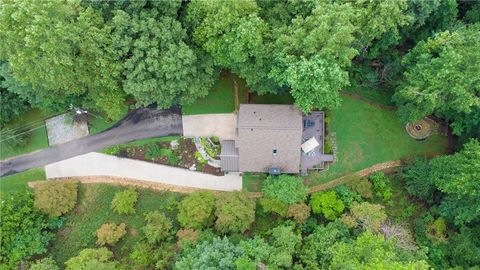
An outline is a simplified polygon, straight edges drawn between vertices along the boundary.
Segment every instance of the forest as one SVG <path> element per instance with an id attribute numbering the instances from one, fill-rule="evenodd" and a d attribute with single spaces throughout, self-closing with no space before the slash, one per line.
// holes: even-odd
<path id="1" fill-rule="evenodd" d="M 227 71 L 244 80 L 248 91 L 257 95 L 290 95 L 296 107 L 303 112 L 340 108 L 343 93 L 348 92 L 362 96 L 383 95 L 395 108 L 396 116 L 405 124 L 430 116 L 447 123 L 453 142 L 452 153 L 431 158 L 420 157 L 406 161 L 397 171 L 375 173 L 323 192 L 309 193 L 301 178 L 288 175 L 267 178 L 262 185 L 263 198 L 257 198 L 246 192 L 223 193 L 195 192 L 189 195 L 115 186 L 44 182 L 25 192 L 2 198 L 0 205 L 0 269 L 296 269 L 480 269 L 480 2 L 455 0 L 166 0 L 102 0 L 41 1 L 0 0 L 0 128 L 7 135 L 9 122 L 33 108 L 45 113 L 64 111 L 73 105 L 103 115 L 113 122 L 119 120 L 128 110 L 154 104 L 162 109 L 187 106 L 208 95 L 221 73 Z"/>

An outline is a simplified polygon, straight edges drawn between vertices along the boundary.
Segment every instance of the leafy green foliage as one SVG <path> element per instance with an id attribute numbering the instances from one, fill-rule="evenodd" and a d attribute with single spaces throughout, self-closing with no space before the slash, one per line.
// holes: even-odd
<path id="1" fill-rule="evenodd" d="M 349 180 L 348 186 L 354 191 L 358 193 L 364 198 L 369 199 L 373 198 L 372 188 L 372 184 L 369 182 L 367 178 L 360 178 L 354 177 L 350 182 Z"/>
<path id="2" fill-rule="evenodd" d="M 1 32 L 0 58 L 9 62 L 10 68 L 15 78 L 32 88 L 23 88 L 23 93 L 17 92 L 20 96 L 28 98 L 30 103 L 37 104 L 43 108 L 50 109 L 54 108 L 56 103 L 64 103 L 63 107 L 70 102 L 105 111 L 110 117 L 115 118 L 119 117 L 123 111 L 125 96 L 119 87 L 118 83 L 120 68 L 111 49 L 110 29 L 106 27 L 100 14 L 92 9 L 83 7 L 78 0 L 66 3 L 45 1 L 26 2 L 22 1 L 8 1 L 3 6 L 0 15 L 1 28 L 6 30 Z"/>
<path id="3" fill-rule="evenodd" d="M 294 226 L 285 225 L 281 225 L 272 229 L 270 238 L 268 242 L 261 238 L 257 237 L 243 241 L 240 244 L 243 250 L 243 254 L 237 263 L 243 265 L 257 265 L 261 263 L 265 264 L 268 269 L 287 268 L 291 268 L 293 261 L 293 255 L 296 249 L 301 244 L 301 236 L 294 231 Z"/>
<path id="4" fill-rule="evenodd" d="M 346 185 L 338 185 L 340 186 L 336 186 L 333 190 L 336 194 L 339 199 L 344 203 L 346 209 L 350 209 L 353 203 L 356 202 L 362 202 L 363 200 L 361 196 L 357 193 L 348 188 Z"/>
<path id="5" fill-rule="evenodd" d="M 289 208 L 289 205 L 276 199 L 272 198 L 260 198 L 259 202 L 263 209 L 266 213 L 275 213 L 279 215 L 281 217 L 285 217 Z"/>
<path id="6" fill-rule="evenodd" d="M 29 268 L 29 270 L 60 270 L 60 269 L 56 263 L 52 258 L 48 257 L 47 257 L 40 260 L 35 261 Z"/>
<path id="7" fill-rule="evenodd" d="M 103 246 L 107 244 L 112 246 L 116 244 L 126 233 L 126 227 L 125 223 L 122 223 L 118 225 L 114 223 L 106 223 L 108 224 L 104 224 L 96 231 L 97 239 L 97 244 Z"/>
<path id="8" fill-rule="evenodd" d="M 194 192 L 186 197 L 179 203 L 178 208 L 179 212 L 178 213 L 177 218 L 182 227 L 186 228 L 199 229 L 204 229 L 210 226 L 213 222 L 214 217 L 215 197 L 211 192 Z"/>
<path id="9" fill-rule="evenodd" d="M 154 211 L 146 214 L 145 217 L 146 224 L 143 226 L 142 230 L 145 235 L 147 242 L 151 244 L 155 244 L 160 242 L 166 239 L 170 235 L 170 231 L 172 227 L 172 222 L 162 213 L 158 211 Z"/>
<path id="10" fill-rule="evenodd" d="M 373 189 L 375 196 L 381 198 L 386 202 L 390 202 L 390 201 L 392 197 L 392 189 L 390 184 L 390 180 L 385 175 L 383 172 L 376 172 L 369 176 L 369 180 L 371 181 L 373 185 Z"/>
<path id="11" fill-rule="evenodd" d="M 480 217 L 479 211 L 480 207 L 480 199 L 478 183 L 477 179 L 479 178 L 480 144 L 477 140 L 472 140 L 465 144 L 463 150 L 453 155 L 436 157 L 430 161 L 416 161 L 405 169 L 403 176 L 407 184 L 409 193 L 418 197 L 432 201 L 435 193 L 440 193 L 442 197 L 437 209 L 438 213 L 448 221 L 455 223 L 458 226 L 478 221 Z"/>
<path id="12" fill-rule="evenodd" d="M 478 266 L 480 263 L 480 259 L 478 255 L 480 251 L 480 241 L 479 239 L 480 227 L 477 226 L 476 228 L 471 228 L 465 227 L 461 228 L 460 232 L 454 234 L 450 237 L 449 242 L 448 248 L 450 252 L 448 256 L 453 265 L 457 265 L 462 266 L 466 268 Z"/>
<path id="13" fill-rule="evenodd" d="M 48 216 L 40 212 L 33 207 L 33 199 L 30 193 L 24 192 L 22 193 L 17 193 L 13 196 L 3 197 L 0 203 L 0 247 L 0 264 L 6 269 L 10 269 L 17 268 L 21 261 L 26 260 L 33 256 L 45 253 L 49 242 L 55 236 L 48 230 L 53 228 L 55 220 L 49 220 Z"/>
<path id="14" fill-rule="evenodd" d="M 192 249 L 185 252 L 180 259 L 175 262 L 175 269 L 183 270 L 196 269 L 215 269 L 236 270 L 235 260 L 242 254 L 242 249 L 230 242 L 228 238 L 221 238 L 215 237 L 213 240 L 200 243 Z"/>
<path id="15" fill-rule="evenodd" d="M 310 208 L 307 204 L 303 203 L 299 203 L 299 204 L 290 205 L 288 208 L 287 215 L 288 217 L 293 218 L 296 223 L 301 224 L 305 223 L 306 221 L 310 216 Z"/>
<path id="16" fill-rule="evenodd" d="M 321 225 L 316 226 L 314 231 L 304 238 L 304 242 L 299 254 L 300 262 L 304 269 L 321 269 L 322 266 L 330 265 L 332 257 L 330 250 L 334 244 L 348 241 L 350 237 L 349 229 L 338 220 L 329 223 L 325 226 Z"/>
<path id="17" fill-rule="evenodd" d="M 378 204 L 373 204 L 366 202 L 361 203 L 354 203 L 351 208 L 350 213 L 351 217 L 355 220 L 358 225 L 365 230 L 372 232 L 379 232 L 381 226 L 385 221 L 387 217 L 383 206 Z"/>
<path id="18" fill-rule="evenodd" d="M 480 41 L 479 33 L 480 24 L 475 24 L 462 27 L 453 32 L 447 31 L 419 43 L 404 59 L 404 63 L 407 67 L 405 74 L 406 80 L 396 93 L 394 97 L 399 107 L 398 114 L 406 122 L 416 121 L 431 114 L 444 118 L 450 122 L 455 134 L 476 134 L 480 126 L 480 114 L 479 99 L 477 95 L 480 90 L 478 73 L 480 60 L 480 53 L 477 49 L 477 45 Z"/>
<path id="19" fill-rule="evenodd" d="M 342 214 L 345 208 L 343 202 L 339 199 L 334 191 L 315 193 L 311 196 L 310 206 L 311 205 L 313 213 L 321 214 L 328 220 L 332 221 Z"/>
<path id="20" fill-rule="evenodd" d="M 430 269 L 428 264 L 425 260 L 416 258 L 412 256 L 404 256 L 406 252 L 401 252 L 398 246 L 395 245 L 393 241 L 384 240 L 383 236 L 373 234 L 369 232 L 366 232 L 359 236 L 355 241 L 348 243 L 339 242 L 332 246 L 330 250 L 332 258 L 331 267 L 334 269 L 356 269 L 360 268 L 369 269 L 386 269 L 390 268 L 395 269 Z"/>
<path id="21" fill-rule="evenodd" d="M 76 204 L 77 200 L 78 186 L 78 182 L 50 181 L 44 182 L 37 182 L 34 189 L 34 207 L 51 216 L 56 217 L 60 216 L 68 212 L 73 209 Z"/>
<path id="22" fill-rule="evenodd" d="M 133 189 L 128 189 L 123 191 L 119 192 L 116 193 L 111 203 L 111 206 L 112 210 L 119 214 L 131 214 L 135 213 L 135 205 L 138 199 L 138 192 Z"/>
<path id="23" fill-rule="evenodd" d="M 148 105 L 154 102 L 161 108 L 167 108 L 174 104 L 191 104 L 196 98 L 206 96 L 209 88 L 213 85 L 214 71 L 211 60 L 200 52 L 187 44 L 187 35 L 180 22 L 173 16 L 162 14 L 160 6 L 147 5 L 145 1 L 138 6 L 144 6 L 131 14 L 127 10 L 116 10 L 109 24 L 113 28 L 112 37 L 115 46 L 114 50 L 118 57 L 124 61 L 123 65 L 125 78 L 123 85 L 125 92 L 134 96 L 139 105 Z M 180 6 L 178 0 L 171 10 L 174 15 Z M 136 6 L 132 2 L 130 6 Z"/>
<path id="24" fill-rule="evenodd" d="M 89 270 L 93 269 L 104 270 L 110 270 L 119 269 L 118 262 L 112 261 L 113 253 L 106 248 L 95 249 L 88 248 L 81 251 L 78 256 L 74 257 L 70 259 L 66 262 L 66 270 Z"/>
<path id="25" fill-rule="evenodd" d="M 8 75 L 8 67 L 7 63 L 2 63 L 4 64 L 0 64 L 0 100 L 2 105 L 0 108 L 0 126 L 3 127 L 7 123 L 13 118 L 20 115 L 25 112 L 28 106 L 24 98 L 23 98 L 14 92 L 15 88 L 19 83 Z"/>
<path id="26" fill-rule="evenodd" d="M 216 218 L 215 225 L 216 230 L 221 233 L 238 232 L 242 233 L 249 228 L 255 219 L 255 201 L 249 198 L 246 193 L 238 192 L 226 192 L 218 195 L 216 202 L 216 207 L 215 214 Z"/>
<path id="27" fill-rule="evenodd" d="M 302 181 L 302 179 L 294 176 L 286 175 L 281 175 L 279 176 L 270 176 L 263 182 L 262 190 L 267 198 L 273 198 L 279 201 L 290 205 L 293 204 L 306 201 L 307 190 Z"/>

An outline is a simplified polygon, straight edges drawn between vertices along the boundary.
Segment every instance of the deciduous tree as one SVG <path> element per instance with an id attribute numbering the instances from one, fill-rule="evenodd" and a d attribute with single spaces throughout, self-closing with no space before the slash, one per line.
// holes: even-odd
<path id="1" fill-rule="evenodd" d="M 246 193 L 238 192 L 226 192 L 221 194 L 217 197 L 215 215 L 217 219 L 215 222 L 215 227 L 218 232 L 223 233 L 238 232 L 242 233 L 249 228 L 254 221 L 255 217 L 255 201 L 249 198 Z"/>
<path id="2" fill-rule="evenodd" d="M 186 197 L 179 203 L 178 207 L 179 211 L 177 217 L 180 224 L 185 228 L 199 229 L 203 229 L 208 227 L 212 224 L 214 216 L 215 196 L 210 192 L 196 192 L 191 194 Z"/>

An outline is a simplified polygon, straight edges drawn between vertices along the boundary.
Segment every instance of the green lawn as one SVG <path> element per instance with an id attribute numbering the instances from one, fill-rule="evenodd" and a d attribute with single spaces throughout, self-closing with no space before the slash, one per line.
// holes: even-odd
<path id="1" fill-rule="evenodd" d="M 417 156 L 429 156 L 444 153 L 446 149 L 446 139 L 439 135 L 433 135 L 424 141 L 416 141 L 410 138 L 404 130 L 404 126 L 400 121 L 393 110 L 385 110 L 356 99 L 349 97 L 343 97 L 342 105 L 331 112 L 331 130 L 336 133 L 338 149 L 338 161 L 330 166 L 328 170 L 320 173 L 311 173 L 308 178 L 310 186 L 326 182 L 352 172 L 354 172 L 381 162 L 406 158 Z"/>
<path id="2" fill-rule="evenodd" d="M 373 102 L 388 106 L 394 106 L 395 104 L 392 100 L 393 91 L 389 91 L 381 90 L 363 86 L 355 86 L 345 89 L 346 94 L 347 93 L 353 93 Z"/>
<path id="3" fill-rule="evenodd" d="M 232 74 L 228 73 L 229 74 L 222 75 L 216 82 L 206 97 L 197 99 L 193 104 L 184 106 L 182 108 L 182 113 L 185 115 L 201 114 L 218 113 L 230 113 L 235 110 Z"/>
<path id="4" fill-rule="evenodd" d="M 4 159 L 15 156 L 35 151 L 43 148 L 48 147 L 48 142 L 46 130 L 44 123 L 44 119 L 48 117 L 49 115 L 37 109 L 32 109 L 28 111 L 12 120 L 7 126 L 8 128 L 13 129 L 21 128 L 32 132 L 29 132 L 30 136 L 28 137 L 28 141 L 24 147 L 13 149 L 4 148 L 0 149 L 0 159 Z"/>
<path id="5" fill-rule="evenodd" d="M 27 183 L 31 181 L 42 180 L 46 178 L 44 168 L 36 168 L 27 171 L 4 177 L 0 177 L 0 197 L 16 192 L 23 191 L 28 189 Z"/>
<path id="6" fill-rule="evenodd" d="M 288 92 L 281 95 L 269 94 L 260 95 L 253 93 L 250 98 L 250 103 L 253 104 L 293 104 L 294 102 L 293 98 Z"/>
<path id="7" fill-rule="evenodd" d="M 71 257 L 78 255 L 79 251 L 85 248 L 96 248 L 96 231 L 102 224 L 114 222 L 118 224 L 124 222 L 127 226 L 127 233 L 122 240 L 113 247 L 112 250 L 118 260 L 127 260 L 132 250 L 133 245 L 141 238 L 141 228 L 144 224 L 143 215 L 148 212 L 157 210 L 165 213 L 175 223 L 176 218 L 175 206 L 178 201 L 183 195 L 169 192 L 157 192 L 145 189 L 139 189 L 139 196 L 137 201 L 135 214 L 131 215 L 119 215 L 114 213 L 111 209 L 111 202 L 115 193 L 127 189 L 125 187 L 103 184 L 88 184 L 86 185 L 80 185 L 79 199 L 76 208 L 65 216 L 65 227 L 58 232 L 56 238 L 51 244 L 48 254 L 54 258 L 59 265 L 63 266 L 63 263 Z M 178 229 L 178 225 L 174 223 L 174 227 Z"/>

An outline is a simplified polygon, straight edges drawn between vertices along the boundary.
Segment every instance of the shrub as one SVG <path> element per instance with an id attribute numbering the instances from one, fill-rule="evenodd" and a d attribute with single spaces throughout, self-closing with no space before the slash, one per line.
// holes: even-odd
<path id="1" fill-rule="evenodd" d="M 249 198 L 246 193 L 238 192 L 226 192 L 220 194 L 217 198 L 215 215 L 217 219 L 215 223 L 215 227 L 219 233 L 239 232 L 242 233 L 249 228 L 255 219 L 255 201 Z"/>
<path id="2" fill-rule="evenodd" d="M 427 227 L 426 237 L 430 238 L 434 243 L 439 243 L 446 242 L 446 232 L 447 228 L 446 223 L 444 218 L 440 217 L 431 222 Z"/>
<path id="3" fill-rule="evenodd" d="M 129 265 L 129 269 L 170 269 L 167 267 L 173 264 L 174 249 L 175 245 L 165 243 L 157 247 L 144 242 L 137 242 L 133 248 L 132 252 L 129 256 L 131 260 L 133 265 Z"/>
<path id="4" fill-rule="evenodd" d="M 121 150 L 119 145 L 115 145 L 104 149 L 103 153 L 110 155 L 119 155 L 120 151 Z"/>
<path id="5" fill-rule="evenodd" d="M 179 212 L 177 218 L 181 226 L 185 228 L 199 229 L 203 229 L 209 227 L 213 222 L 214 216 L 215 196 L 210 192 L 194 192 L 186 197 L 180 202 L 178 206 Z"/>
<path id="6" fill-rule="evenodd" d="M 301 178 L 296 177 L 288 175 L 282 175 L 278 176 L 268 176 L 263 185 L 262 190 L 266 197 L 276 199 L 281 202 L 289 204 L 289 205 L 297 203 L 304 202 L 306 198 L 307 194 L 307 189 L 304 185 Z"/>
<path id="7" fill-rule="evenodd" d="M 198 231 L 191 229 L 182 229 L 178 231 L 176 235 L 178 239 L 178 240 L 177 244 L 182 248 L 184 248 L 191 245 L 192 246 L 196 245 L 199 235 Z"/>
<path id="8" fill-rule="evenodd" d="M 16 269 L 18 265 L 22 260 L 26 260 L 35 255 L 47 252 L 48 242 L 56 236 L 49 231 L 54 228 L 49 221 L 57 221 L 57 219 L 48 218 L 48 216 L 33 207 L 33 199 L 30 193 L 24 192 L 17 193 L 13 196 L 2 196 L 0 203 L 0 268 L 11 269 Z"/>
<path id="9" fill-rule="evenodd" d="M 164 214 L 156 211 L 145 214 L 146 225 L 143 226 L 142 230 L 146 237 L 147 242 L 151 244 L 155 244 L 160 242 L 166 239 L 170 234 L 170 230 L 172 227 L 172 223 Z"/>
<path id="10" fill-rule="evenodd" d="M 50 216 L 57 217 L 68 212 L 73 209 L 77 201 L 78 182 L 67 182 L 58 180 L 56 181 L 52 181 L 38 182 L 34 189 L 34 206 L 38 209 L 45 213 L 49 214 Z"/>
<path id="11" fill-rule="evenodd" d="M 392 191 L 389 179 L 387 178 L 383 172 L 377 172 L 369 176 L 369 179 L 373 185 L 373 190 L 376 196 L 383 199 L 385 201 L 390 201 L 392 197 Z"/>
<path id="12" fill-rule="evenodd" d="M 97 244 L 102 246 L 107 244 L 109 245 L 113 245 L 117 243 L 126 233 L 126 225 L 123 223 L 117 225 L 114 223 L 107 223 L 109 224 L 104 224 L 96 231 L 97 237 Z"/>
<path id="13" fill-rule="evenodd" d="M 348 184 L 350 188 L 354 191 L 358 193 L 364 198 L 369 199 L 373 197 L 372 188 L 372 184 L 365 178 L 359 178 L 355 177 L 350 180 Z"/>
<path id="14" fill-rule="evenodd" d="M 176 261 L 174 269 L 182 270 L 199 269 L 220 269 L 225 270 L 236 269 L 235 261 L 242 255 L 242 249 L 229 241 L 226 237 L 222 239 L 217 237 L 210 241 L 206 241 L 199 244 L 194 248 L 183 253 L 181 258 Z"/>
<path id="15" fill-rule="evenodd" d="M 117 269 L 118 267 L 118 263 L 111 260 L 114 254 L 106 248 L 104 246 L 103 248 L 95 249 L 88 248 L 81 251 L 78 256 L 69 259 L 65 264 L 67 270 L 79 270 L 106 269 L 104 270 Z"/>
<path id="16" fill-rule="evenodd" d="M 29 270 L 60 270 L 56 263 L 52 258 L 48 257 L 40 260 L 38 260 L 30 266 Z"/>
<path id="17" fill-rule="evenodd" d="M 287 214 L 287 216 L 292 218 L 294 219 L 296 223 L 302 224 L 306 222 L 306 221 L 310 216 L 310 207 L 304 203 L 299 203 L 301 204 L 296 204 L 289 206 Z"/>
<path id="18" fill-rule="evenodd" d="M 289 205 L 276 199 L 270 198 L 260 198 L 259 202 L 265 212 L 270 213 L 275 213 L 282 217 L 286 217 L 288 209 Z"/>
<path id="19" fill-rule="evenodd" d="M 311 198 L 310 202 L 313 212 L 317 214 L 321 214 L 328 220 L 334 220 L 344 211 L 345 207 L 342 201 L 338 199 L 334 191 L 330 191 L 328 192 L 314 193 Z"/>
<path id="20" fill-rule="evenodd" d="M 151 144 L 146 153 L 145 156 L 147 159 L 152 160 L 158 159 L 162 157 L 162 154 L 161 149 L 159 145 L 155 143 Z"/>
<path id="21" fill-rule="evenodd" d="M 326 136 L 324 147 L 324 153 L 327 154 L 333 154 L 333 145 L 332 140 L 329 135 L 327 138 Z"/>
<path id="22" fill-rule="evenodd" d="M 338 198 L 342 201 L 347 209 L 350 209 L 353 203 L 356 202 L 362 202 L 363 200 L 361 196 L 357 193 L 348 188 L 346 185 L 338 185 L 340 186 L 336 186 L 333 190 L 336 194 Z"/>
<path id="23" fill-rule="evenodd" d="M 130 189 L 119 192 L 115 194 L 113 199 L 111 203 L 111 207 L 114 211 L 115 212 L 119 214 L 131 214 L 135 213 L 135 205 L 137 201 L 138 197 L 138 192 L 133 189 Z"/>
<path id="24" fill-rule="evenodd" d="M 351 215 L 353 218 L 363 229 L 374 232 L 378 232 L 381 226 L 385 221 L 387 217 L 383 206 L 378 204 L 371 204 L 367 202 L 361 203 L 353 203 L 351 210 Z"/>

